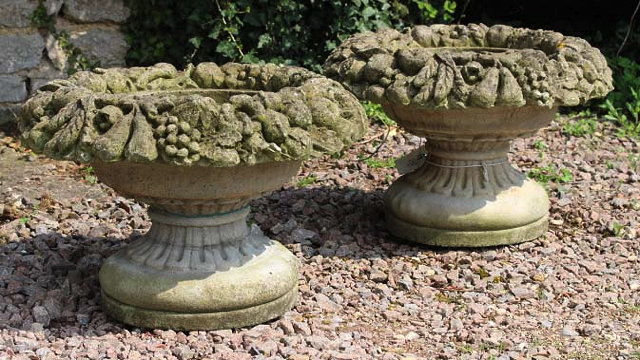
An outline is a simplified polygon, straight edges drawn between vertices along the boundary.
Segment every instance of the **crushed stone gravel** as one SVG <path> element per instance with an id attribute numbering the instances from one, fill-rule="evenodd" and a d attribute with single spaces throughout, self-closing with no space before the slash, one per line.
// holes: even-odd
<path id="1" fill-rule="evenodd" d="M 376 153 L 384 126 L 372 125 L 367 139 L 336 158 L 324 158 L 306 163 L 298 176 L 280 190 L 252 202 L 252 221 L 271 237 L 283 243 L 301 260 L 299 300 L 293 309 L 279 319 L 247 329 L 181 332 L 133 328 L 113 321 L 102 312 L 97 272 L 105 259 L 127 243 L 144 233 L 150 225 L 144 205 L 122 197 L 97 181 L 90 168 L 67 162 L 54 162 L 23 150 L 12 136 L 0 136 L 0 359 L 364 359 L 632 359 L 640 357 L 640 216 L 640 143 L 636 140 L 616 137 L 613 126 L 603 122 L 594 134 L 575 138 L 562 133 L 562 124 L 573 120 L 561 118 L 532 138 L 516 140 L 510 155 L 514 164 L 525 172 L 538 168 L 559 172 L 565 168 L 573 176 L 553 179 L 545 184 L 551 199 L 551 226 L 541 239 L 519 245 L 481 249 L 437 249 L 391 239 L 383 226 L 382 192 L 400 175 L 384 161 L 412 151 L 421 144 L 421 139 L 394 128 Z"/>

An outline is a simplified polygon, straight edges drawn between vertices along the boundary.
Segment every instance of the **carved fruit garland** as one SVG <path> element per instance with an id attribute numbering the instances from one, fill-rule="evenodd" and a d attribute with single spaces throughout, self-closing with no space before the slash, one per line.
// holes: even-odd
<path id="1" fill-rule="evenodd" d="M 550 108 L 557 105 L 571 106 L 581 104 L 592 98 L 601 97 L 612 89 L 611 71 L 599 50 L 590 46 L 585 40 L 550 31 L 525 29 L 499 25 L 488 27 L 482 24 L 446 25 L 418 26 L 403 32 L 387 29 L 352 36 L 331 54 L 324 66 L 327 76 L 342 81 L 357 97 L 379 103 L 391 103 L 419 108 L 442 109 L 483 108 L 532 105 Z"/>
<path id="2" fill-rule="evenodd" d="M 319 153 L 334 153 L 360 138 L 366 130 L 367 120 L 357 99 L 336 82 L 300 68 L 235 64 L 231 62 L 220 67 L 212 63 L 202 63 L 195 67 L 191 66 L 180 72 L 168 64 L 158 64 L 149 68 L 105 69 L 78 73 L 67 80 L 50 82 L 24 105 L 20 123 L 26 145 L 51 157 L 87 162 L 95 158 L 105 162 L 121 161 L 148 162 L 160 161 L 178 165 L 198 165 L 230 166 L 275 161 L 300 160 Z"/>

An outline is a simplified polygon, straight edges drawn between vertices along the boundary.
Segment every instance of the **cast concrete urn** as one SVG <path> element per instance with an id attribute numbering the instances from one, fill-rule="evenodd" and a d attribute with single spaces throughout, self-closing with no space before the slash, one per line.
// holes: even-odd
<path id="1" fill-rule="evenodd" d="M 340 81 L 361 99 L 381 104 L 389 116 L 408 131 L 427 139 L 424 157 L 419 168 L 396 181 L 385 193 L 386 220 L 389 232 L 399 238 L 436 246 L 473 247 L 517 243 L 531 240 L 545 233 L 548 223 L 549 201 L 544 189 L 510 165 L 507 155 L 513 138 L 531 135 L 551 121 L 559 106 L 574 106 L 608 93 L 612 88 L 611 72 L 602 54 L 584 40 L 551 31 L 533 30 L 499 25 L 488 27 L 482 24 L 418 26 L 402 32 L 389 29 L 353 35 L 331 54 L 324 66 L 326 75 Z"/>
<path id="2" fill-rule="evenodd" d="M 145 68 L 120 68 L 77 73 L 67 80 L 55 81 L 43 87 L 24 105 L 20 123 L 24 146 L 54 158 L 90 163 L 102 181 L 124 195 L 148 204 L 152 226 L 146 234 L 106 260 L 99 273 L 104 308 L 109 315 L 123 322 L 142 327 L 193 330 L 243 327 L 281 316 L 296 300 L 298 279 L 297 260 L 285 247 L 263 235 L 257 226 L 249 227 L 246 220 L 251 200 L 278 188 L 297 173 L 302 160 L 316 154 L 337 152 L 363 135 L 368 125 L 359 101 L 338 83 L 301 68 L 234 64 L 202 63 L 179 71 L 167 63 Z"/>

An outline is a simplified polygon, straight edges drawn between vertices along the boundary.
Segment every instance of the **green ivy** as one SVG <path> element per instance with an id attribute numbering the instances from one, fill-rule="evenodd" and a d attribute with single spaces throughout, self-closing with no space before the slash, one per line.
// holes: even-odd
<path id="1" fill-rule="evenodd" d="M 206 61 L 224 62 L 233 61 L 256 63 L 266 62 L 302 66 L 319 71 L 326 56 L 343 40 L 354 33 L 387 27 L 402 28 L 416 24 L 452 22 L 458 4 L 451 0 L 420 1 L 416 0 L 353 0 L 349 1 L 327 0 L 323 1 L 265 0 L 194 0 L 190 1 L 166 0 L 128 0 L 132 13 L 126 26 L 127 38 L 131 46 L 127 59 L 128 65 L 148 65 L 158 62 L 168 62 L 178 66 Z"/>
<path id="2" fill-rule="evenodd" d="M 626 110 L 628 115 L 636 122 L 638 122 L 638 106 L 640 106 L 640 63 L 625 57 L 615 57 L 608 60 L 609 64 L 613 71 L 615 90 L 606 97 L 614 108 L 622 108 Z"/>
<path id="3" fill-rule="evenodd" d="M 393 126 L 397 125 L 395 121 L 390 118 L 384 111 L 381 105 L 367 101 L 362 102 L 363 107 L 367 116 L 372 122 L 382 124 L 388 126 Z"/>
<path id="4" fill-rule="evenodd" d="M 67 71 L 69 75 L 81 70 L 88 70 L 100 66 L 100 61 L 92 58 L 86 55 L 70 41 L 70 35 L 65 31 L 60 31 L 55 27 L 56 20 L 54 15 L 48 15 L 45 5 L 44 0 L 39 0 L 36 9 L 30 14 L 29 18 L 32 26 L 37 28 L 42 31 L 51 34 L 56 40 L 61 48 L 68 57 L 67 62 L 68 67 Z"/>
<path id="5" fill-rule="evenodd" d="M 437 7 L 433 5 L 431 1 L 423 1 L 413 0 L 413 2 L 421 12 L 421 16 L 423 20 L 426 19 L 437 22 L 442 22 L 446 23 L 450 22 L 454 20 L 454 15 L 456 11 L 457 7 L 457 3 L 454 1 L 446 0 L 441 3 L 441 7 Z"/>
<path id="6" fill-rule="evenodd" d="M 40 0 L 35 10 L 30 14 L 29 19 L 32 26 L 45 31 L 50 31 L 54 30 L 55 21 L 55 17 L 48 15 L 45 5 L 43 0 Z"/>
<path id="7" fill-rule="evenodd" d="M 86 55 L 70 41 L 70 36 L 65 30 L 60 32 L 55 32 L 54 36 L 58 42 L 63 51 L 67 54 L 68 58 L 67 62 L 68 66 L 67 72 L 70 75 L 78 71 L 92 69 L 100 66 L 100 61 L 92 58 Z"/>

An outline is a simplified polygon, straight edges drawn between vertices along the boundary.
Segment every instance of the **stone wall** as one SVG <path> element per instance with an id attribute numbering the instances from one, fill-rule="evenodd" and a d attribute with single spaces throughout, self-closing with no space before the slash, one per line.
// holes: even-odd
<path id="1" fill-rule="evenodd" d="M 63 78 L 80 67 L 78 59 L 89 60 L 92 64 L 99 63 L 100 67 L 124 66 L 124 60 L 128 46 L 119 28 L 129 15 L 129 11 L 124 5 L 122 0 L 0 0 L 0 125 L 12 121 L 19 110 L 20 104 L 32 93 L 48 81 L 58 78 Z"/>

